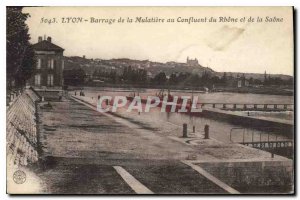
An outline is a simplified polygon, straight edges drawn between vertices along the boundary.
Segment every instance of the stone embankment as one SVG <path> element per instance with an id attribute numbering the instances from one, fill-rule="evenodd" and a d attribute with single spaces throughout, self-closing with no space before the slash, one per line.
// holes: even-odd
<path id="1" fill-rule="evenodd" d="M 39 99 L 39 97 L 33 90 L 29 89 L 25 89 L 22 93 L 18 93 L 18 95 L 15 95 L 7 108 L 6 118 L 7 117 L 6 123 L 7 131 L 6 130 L 7 138 L 7 145 L 6 143 L 7 151 L 7 164 L 15 166 L 26 166 L 31 163 L 34 163 L 38 161 L 38 138 L 36 126 L 36 103 Z"/>

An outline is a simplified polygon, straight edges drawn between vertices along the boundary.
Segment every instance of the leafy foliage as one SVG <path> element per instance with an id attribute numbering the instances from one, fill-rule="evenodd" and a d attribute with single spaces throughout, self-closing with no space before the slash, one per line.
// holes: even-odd
<path id="1" fill-rule="evenodd" d="M 32 46 L 29 42 L 30 38 L 28 31 L 28 27 L 25 22 L 28 17 L 30 17 L 29 14 L 22 13 L 22 7 L 7 7 L 7 38 L 6 36 L 7 54 L 6 56 L 7 60 L 7 69 L 6 67 L 7 73 L 6 72 L 7 80 L 7 86 L 10 90 L 13 86 L 18 87 L 24 86 L 26 81 L 31 77 L 34 71 L 36 62 Z"/>
<path id="2" fill-rule="evenodd" d="M 79 68 L 78 69 L 66 70 L 63 71 L 63 73 L 64 81 L 65 85 L 82 85 L 84 83 L 85 77 L 85 71 L 83 69 Z"/>

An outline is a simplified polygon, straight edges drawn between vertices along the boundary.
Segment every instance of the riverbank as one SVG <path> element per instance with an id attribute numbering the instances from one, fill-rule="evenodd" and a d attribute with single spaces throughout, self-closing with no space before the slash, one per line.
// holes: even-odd
<path id="1" fill-rule="evenodd" d="M 286 89 L 278 87 L 262 87 L 258 88 L 254 87 L 244 87 L 236 88 L 238 87 L 232 88 L 228 88 L 224 87 L 226 88 L 216 88 L 213 90 L 211 91 L 216 92 L 227 92 L 240 93 L 244 93 L 261 94 L 278 95 L 289 96 L 293 96 L 294 94 L 293 88 Z"/>
<path id="2" fill-rule="evenodd" d="M 93 88 L 99 88 L 97 89 L 106 88 L 123 88 L 124 90 L 128 90 L 137 91 L 141 89 L 160 89 L 169 90 L 167 89 L 174 90 L 179 90 L 187 92 L 207 92 L 207 91 L 206 87 L 202 87 L 182 86 L 173 86 L 167 85 L 169 86 L 155 85 L 145 85 L 123 84 L 108 84 L 88 85 L 88 84 L 83 86 L 77 87 L 79 86 L 68 86 L 67 90 L 80 90 L 86 87 Z M 223 87 L 221 88 L 216 88 L 207 90 L 212 93 L 217 92 L 229 92 L 233 93 L 250 94 L 260 94 L 273 95 L 292 96 L 294 95 L 293 88 L 287 89 L 275 87 L 262 87 L 258 88 L 252 87 L 240 87 L 242 88 L 234 87 Z"/>

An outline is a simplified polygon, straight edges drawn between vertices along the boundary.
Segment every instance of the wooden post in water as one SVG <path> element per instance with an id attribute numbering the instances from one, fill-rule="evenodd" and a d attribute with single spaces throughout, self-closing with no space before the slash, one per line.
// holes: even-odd
<path id="1" fill-rule="evenodd" d="M 193 133 L 195 133 L 195 126 L 193 126 Z"/>
<path id="2" fill-rule="evenodd" d="M 204 129 L 205 135 L 204 139 L 209 139 L 209 125 L 205 125 Z"/>
<path id="3" fill-rule="evenodd" d="M 187 125 L 185 122 L 183 125 L 183 138 L 187 138 Z"/>

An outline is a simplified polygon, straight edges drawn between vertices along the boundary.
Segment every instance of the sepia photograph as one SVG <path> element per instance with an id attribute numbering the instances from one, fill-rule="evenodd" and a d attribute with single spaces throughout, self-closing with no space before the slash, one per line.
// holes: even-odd
<path id="1" fill-rule="evenodd" d="M 18 194 L 141 195 L 281 195 L 295 195 L 295 109 L 294 6 L 266 7 L 114 7 L 6 6 L 6 193 L 12 195 Z"/>

